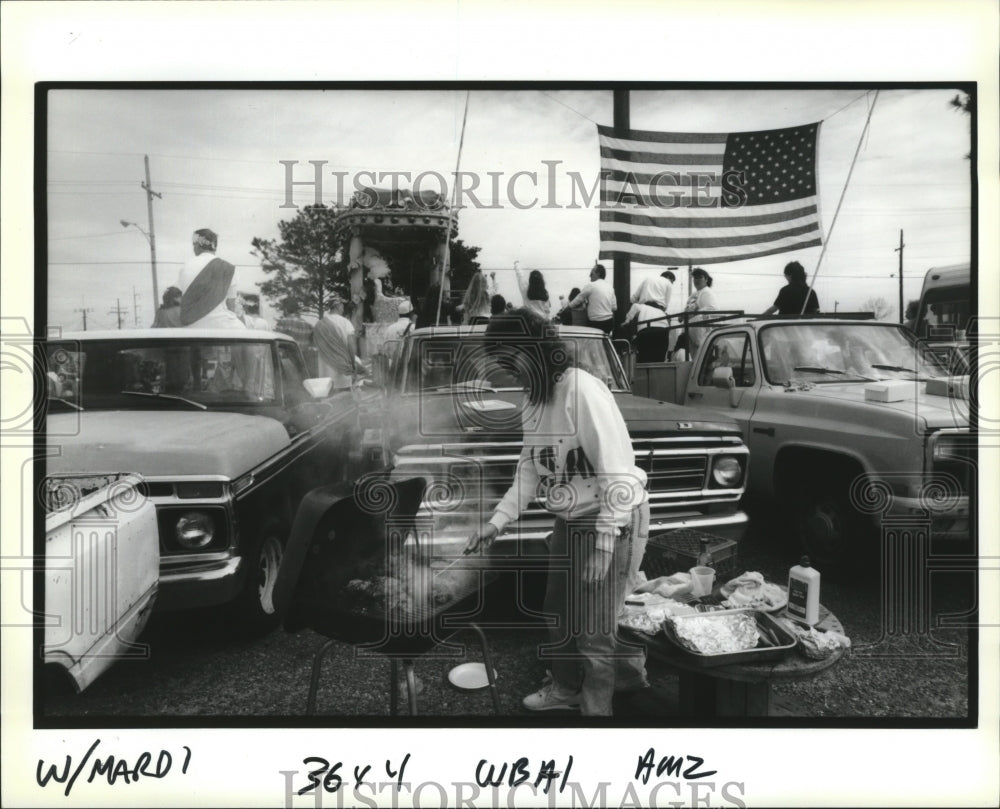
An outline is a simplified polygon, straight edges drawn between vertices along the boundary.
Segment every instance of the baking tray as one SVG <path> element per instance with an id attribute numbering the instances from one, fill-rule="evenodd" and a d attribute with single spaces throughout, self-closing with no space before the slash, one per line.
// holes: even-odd
<path id="1" fill-rule="evenodd" d="M 695 615 L 674 617 L 671 621 L 676 622 L 697 618 L 709 620 L 728 615 L 747 614 L 754 618 L 759 628 L 769 631 L 778 641 L 778 645 L 760 646 L 744 651 L 708 655 L 695 652 L 686 647 L 674 632 L 673 623 L 669 620 L 664 623 L 664 633 L 674 646 L 677 654 L 693 665 L 701 667 L 709 667 L 739 664 L 755 664 L 780 659 L 796 647 L 797 638 L 770 614 L 756 611 L 750 608 L 741 608 L 708 612 L 700 612 Z"/>

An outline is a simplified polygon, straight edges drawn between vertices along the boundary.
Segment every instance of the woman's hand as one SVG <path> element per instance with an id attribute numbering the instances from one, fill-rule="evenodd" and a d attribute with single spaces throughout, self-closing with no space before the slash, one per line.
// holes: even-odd
<path id="1" fill-rule="evenodd" d="M 608 572 L 613 555 L 612 552 L 600 550 L 595 548 L 590 554 L 584 566 L 583 573 L 583 582 L 591 584 L 595 584 L 604 580 Z"/>
<path id="2" fill-rule="evenodd" d="M 482 525 L 479 530 L 473 533 L 463 551 L 463 554 L 468 554 L 487 549 L 497 537 L 499 532 L 495 525 L 487 522 Z"/>

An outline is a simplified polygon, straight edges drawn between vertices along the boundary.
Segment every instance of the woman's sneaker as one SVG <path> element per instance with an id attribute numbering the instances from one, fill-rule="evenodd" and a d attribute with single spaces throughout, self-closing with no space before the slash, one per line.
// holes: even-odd
<path id="1" fill-rule="evenodd" d="M 525 708 L 532 711 L 541 711 L 557 709 L 578 709 L 580 705 L 580 693 L 566 691 L 554 683 L 550 683 L 545 685 L 538 691 L 529 695 L 523 699 L 522 703 Z"/>

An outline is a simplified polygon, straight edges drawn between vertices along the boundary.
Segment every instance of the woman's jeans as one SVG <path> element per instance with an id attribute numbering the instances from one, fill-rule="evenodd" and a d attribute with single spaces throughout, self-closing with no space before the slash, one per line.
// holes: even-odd
<path id="1" fill-rule="evenodd" d="M 540 649 L 541 657 L 549 661 L 554 682 L 562 689 L 580 693 L 582 715 L 611 716 L 614 692 L 646 686 L 645 653 L 641 645 L 627 644 L 616 636 L 618 616 L 641 563 L 648 535 L 648 502 L 634 509 L 631 524 L 624 526 L 615 541 L 613 554 L 607 574 L 601 583 L 583 582 L 583 571 L 587 558 L 596 551 L 595 517 L 569 521 L 557 519 L 550 541 L 550 558 L 544 613 L 557 615 L 557 621 L 549 630 L 549 643 Z"/>

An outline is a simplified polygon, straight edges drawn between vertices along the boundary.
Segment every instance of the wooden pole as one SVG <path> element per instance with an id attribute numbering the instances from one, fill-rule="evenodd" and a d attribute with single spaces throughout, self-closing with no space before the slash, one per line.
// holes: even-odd
<path id="1" fill-rule="evenodd" d="M 613 285 L 617 302 L 617 313 L 616 322 L 620 324 L 629 308 L 630 292 L 631 261 L 628 256 L 613 258 Z M 630 127 L 630 96 L 628 90 L 613 90 L 613 124 L 615 135 L 622 138 L 627 138 Z"/>
<path id="2" fill-rule="evenodd" d="M 153 301 L 154 311 L 159 301 L 156 259 L 155 236 L 152 201 L 153 196 L 162 199 L 162 195 L 151 190 L 150 169 L 148 155 L 144 155 L 145 175 L 145 182 L 141 184 L 147 195 L 147 208 L 149 229 L 148 236 L 151 255 L 151 266 L 153 290 Z"/>
<path id="3" fill-rule="evenodd" d="M 903 231 L 901 228 L 900 233 L 899 247 L 893 250 L 899 253 L 898 277 L 899 281 L 898 287 L 899 305 L 899 321 L 901 324 L 905 322 L 904 298 L 903 287 L 903 254 L 904 248 Z"/>

